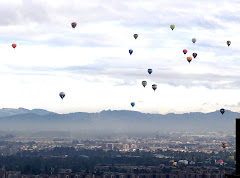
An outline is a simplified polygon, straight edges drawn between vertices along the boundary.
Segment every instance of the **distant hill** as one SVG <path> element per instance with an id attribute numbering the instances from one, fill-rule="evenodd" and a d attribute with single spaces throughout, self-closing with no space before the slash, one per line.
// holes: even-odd
<path id="1" fill-rule="evenodd" d="M 30 110 L 23 108 L 13 109 L 15 108 L 4 108 L 0 109 L 0 117 L 4 117 L 16 115 L 20 114 L 24 114 L 31 113 L 39 115 L 43 115 L 51 113 L 52 113 L 54 112 L 50 112 L 42 109 L 36 109 Z"/>
<path id="2" fill-rule="evenodd" d="M 227 110 L 223 115 L 218 111 L 207 113 L 195 112 L 180 114 L 169 113 L 165 115 L 159 114 L 152 114 L 123 110 L 105 111 L 105 110 L 98 113 L 92 113 L 80 112 L 65 114 L 59 114 L 40 109 L 36 109 L 30 110 L 22 108 L 16 109 L 8 109 L 4 108 L 0 110 L 0 129 L 27 129 L 34 130 L 38 129 L 43 130 L 69 130 L 81 132 L 108 132 L 112 133 L 119 132 L 148 132 L 159 131 L 194 130 L 234 130 L 235 126 L 235 119 L 240 117 L 240 113 Z"/>

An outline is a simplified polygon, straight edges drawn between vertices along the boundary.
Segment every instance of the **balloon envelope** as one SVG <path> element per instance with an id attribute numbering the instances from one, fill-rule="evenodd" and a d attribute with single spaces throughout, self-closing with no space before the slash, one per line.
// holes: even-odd
<path id="1" fill-rule="evenodd" d="M 227 41 L 227 45 L 230 46 L 231 45 L 231 41 Z"/>
<path id="2" fill-rule="evenodd" d="M 138 34 L 135 34 L 133 35 L 136 40 L 138 38 Z"/>
<path id="3" fill-rule="evenodd" d="M 77 24 L 76 22 L 72 22 L 71 24 L 72 28 L 74 28 L 78 25 Z"/>
<path id="4" fill-rule="evenodd" d="M 132 101 L 131 106 L 134 107 L 135 105 L 134 101 L 133 103 Z"/>
<path id="5" fill-rule="evenodd" d="M 147 85 L 147 81 L 142 81 L 142 85 L 145 87 Z"/>
<path id="6" fill-rule="evenodd" d="M 170 28 L 173 30 L 175 27 L 176 26 L 172 24 L 171 26 L 170 24 Z"/>
<path id="7" fill-rule="evenodd" d="M 59 95 L 61 98 L 62 99 L 65 97 L 65 93 L 64 92 L 60 92 Z"/>
<path id="8" fill-rule="evenodd" d="M 186 48 L 185 50 L 184 48 L 183 53 L 186 54 L 187 52 Z"/>
<path id="9" fill-rule="evenodd" d="M 151 74 L 152 73 L 152 69 L 148 69 L 148 73 Z"/>
<path id="10" fill-rule="evenodd" d="M 234 162 L 234 156 L 229 156 L 228 158 L 228 162 Z"/>
<path id="11" fill-rule="evenodd" d="M 226 142 L 222 142 L 221 145 L 224 149 L 225 148 L 227 147 L 227 143 Z"/>
<path id="12" fill-rule="evenodd" d="M 154 91 L 157 89 L 157 85 L 155 84 L 153 84 L 152 87 Z"/>
<path id="13" fill-rule="evenodd" d="M 131 48 L 129 51 L 130 55 L 134 52 L 133 51 Z"/>
<path id="14" fill-rule="evenodd" d="M 197 53 L 194 53 L 192 54 L 195 59 L 197 57 Z"/>
<path id="15" fill-rule="evenodd" d="M 223 115 L 225 113 L 225 109 L 221 108 L 223 109 L 220 109 L 221 114 Z"/>
<path id="16" fill-rule="evenodd" d="M 190 63 L 192 61 L 192 57 L 187 57 L 187 61 Z"/>
<path id="17" fill-rule="evenodd" d="M 194 44 L 196 42 L 196 38 L 193 38 L 192 41 Z"/>
<path id="18" fill-rule="evenodd" d="M 12 44 L 12 47 L 15 48 L 16 48 L 17 45 L 16 44 Z"/>

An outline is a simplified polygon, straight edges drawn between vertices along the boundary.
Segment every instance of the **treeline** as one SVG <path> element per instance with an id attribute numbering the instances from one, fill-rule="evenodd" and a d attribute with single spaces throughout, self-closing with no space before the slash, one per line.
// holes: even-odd
<path id="1" fill-rule="evenodd" d="M 169 161 L 174 158 L 159 158 L 155 157 L 153 152 L 143 152 L 138 150 L 134 152 L 129 152 L 123 153 L 116 151 L 105 151 L 101 149 L 91 150 L 77 150 L 73 148 L 67 147 L 57 147 L 51 150 L 32 151 L 26 151 L 20 152 L 15 155 L 9 156 L 0 156 L 0 167 L 5 166 L 6 170 L 11 171 L 20 171 L 24 174 L 50 174 L 51 168 L 55 168 L 53 173 L 57 174 L 59 169 L 72 169 L 73 172 L 86 171 L 95 171 L 93 166 L 110 166 L 112 171 L 118 171 L 113 167 L 118 165 L 131 166 L 158 166 L 161 164 L 170 165 Z M 165 152 L 159 151 L 156 153 L 170 156 L 174 155 L 176 161 L 179 159 L 186 159 L 190 162 L 192 158 L 197 163 L 196 166 L 209 165 L 214 165 L 214 158 L 221 157 L 221 154 L 223 154 L 227 157 L 229 153 L 222 153 L 218 155 L 214 155 L 202 153 L 180 153 L 169 151 Z M 234 163 L 228 163 L 228 167 L 229 166 L 235 167 Z"/>

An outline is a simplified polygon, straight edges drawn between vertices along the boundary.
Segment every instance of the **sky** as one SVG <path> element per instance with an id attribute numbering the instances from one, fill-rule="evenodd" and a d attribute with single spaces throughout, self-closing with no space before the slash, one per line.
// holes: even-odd
<path id="1" fill-rule="evenodd" d="M 0 2 L 0 87 L 1 97 L 0 108 L 16 108 L 23 107 L 29 109 L 39 108 L 59 113 L 82 112 L 99 112 L 103 110 L 130 110 L 148 113 L 162 113 L 212 112 L 222 108 L 238 112 L 240 108 L 240 42 L 239 38 L 240 16 L 239 12 L 240 4 L 237 0 L 226 1 L 222 0 L 203 1 L 183 0 L 174 1 L 156 0 L 129 0 L 90 0 L 67 0 L 40 0 L 36 1 L 26 0 L 9 0 Z M 186 58 L 197 52 L 197 57 L 189 64 Z M 65 92 L 66 96 L 63 100 L 59 97 L 59 92 Z M 71 27 L 71 22 L 77 22 L 76 29 Z M 148 75 L 147 68 L 153 68 L 153 73 Z M 143 79 L 147 81 L 147 85 L 144 89 L 142 83 Z M 152 84 L 157 84 L 157 91 L 153 91 Z M 197 38 L 196 44 L 192 44 L 192 38 Z M 183 49 L 188 49 L 187 55 L 183 55 Z M 170 29 L 171 24 L 175 24 L 175 30 Z M 231 40 L 231 44 L 228 48 L 226 41 Z M 16 43 L 17 47 L 13 50 L 12 43 Z M 138 33 L 138 37 L 135 41 L 133 35 Z M 135 102 L 135 107 L 131 107 L 130 102 Z M 133 54 L 129 55 L 129 49 L 133 49 Z"/>

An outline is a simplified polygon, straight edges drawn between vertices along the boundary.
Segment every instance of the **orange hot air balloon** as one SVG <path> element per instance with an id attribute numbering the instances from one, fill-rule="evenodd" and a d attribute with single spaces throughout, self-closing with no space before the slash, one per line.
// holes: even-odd
<path id="1" fill-rule="evenodd" d="M 192 60 L 192 57 L 187 57 L 187 61 L 189 62 L 189 65 Z"/>
<path id="2" fill-rule="evenodd" d="M 12 47 L 15 48 L 16 48 L 17 45 L 16 44 L 12 44 Z"/>

